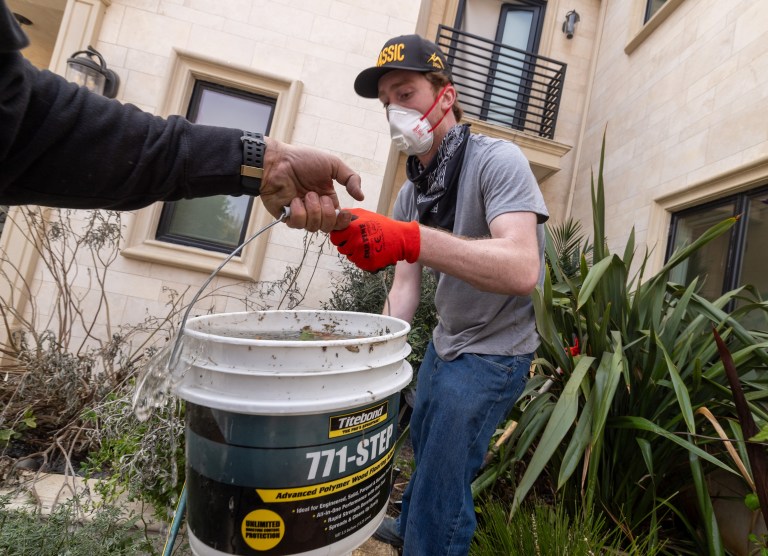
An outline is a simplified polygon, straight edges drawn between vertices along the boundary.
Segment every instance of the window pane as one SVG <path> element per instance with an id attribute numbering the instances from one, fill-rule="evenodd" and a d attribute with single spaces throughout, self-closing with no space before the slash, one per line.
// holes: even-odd
<path id="1" fill-rule="evenodd" d="M 523 121 L 515 122 L 515 115 L 519 119 L 524 119 L 524 114 L 514 114 L 518 109 L 518 97 L 520 92 L 524 69 L 518 52 L 515 58 L 502 54 L 495 61 L 496 71 L 489 96 L 488 121 L 519 127 L 523 125 Z M 508 9 L 502 16 L 500 41 L 503 45 L 526 51 L 529 47 L 529 39 L 532 34 L 533 13 L 529 10 L 522 10 Z"/>
<path id="2" fill-rule="evenodd" d="M 253 199 L 249 197 L 216 196 L 180 201 L 166 204 L 157 237 L 162 240 L 182 243 L 229 253 L 242 242 Z M 268 134 L 275 100 L 260 97 L 198 81 L 193 96 L 189 118 L 196 123 L 251 130 Z"/>
<path id="3" fill-rule="evenodd" d="M 196 123 L 243 129 L 256 132 L 267 133 L 274 102 L 266 103 L 258 102 L 256 98 L 244 98 L 221 91 L 204 88 L 202 92 L 197 115 L 195 119 Z"/>
<path id="4" fill-rule="evenodd" d="M 764 254 L 764 247 L 768 241 L 768 190 L 764 189 L 738 194 L 718 205 L 689 210 L 673 215 L 673 247 L 677 248 L 692 241 L 711 226 L 738 213 L 742 216 L 729 233 L 722 235 L 697 252 L 691 259 L 673 271 L 671 278 L 675 282 L 687 284 L 696 276 L 706 279 L 700 293 L 710 301 L 721 296 L 723 292 L 730 291 L 743 286 L 752 286 L 764 301 L 768 296 L 768 259 Z M 768 331 L 768 319 L 762 310 L 753 310 L 747 313 L 738 313 L 737 318 L 746 329 Z M 731 300 L 724 309 L 729 313 L 752 302 L 751 290 L 742 292 L 742 298 Z"/>
<path id="5" fill-rule="evenodd" d="M 723 292 L 729 250 L 730 234 L 725 233 L 698 250 L 688 259 L 673 270 L 670 277 L 672 281 L 683 284 L 689 284 L 695 277 L 699 276 L 699 288 L 701 295 L 708 299 L 713 300 L 719 297 Z M 734 215 L 734 202 L 698 211 L 675 216 L 676 227 L 673 242 L 674 250 L 691 243 L 707 230 L 716 224 Z"/>
<path id="6" fill-rule="evenodd" d="M 505 45 L 524 50 L 529 50 L 529 39 L 532 32 L 532 27 L 533 15 L 532 11 L 513 10 L 511 9 L 506 12 L 506 16 L 502 23 L 503 28 L 502 33 L 501 42 Z"/>
<path id="7" fill-rule="evenodd" d="M 646 22 L 665 4 L 667 0 L 648 0 L 645 19 Z"/>
<path id="8" fill-rule="evenodd" d="M 768 295 L 768 259 L 765 255 L 765 247 L 768 242 L 768 192 L 749 200 L 749 215 L 747 226 L 741 276 L 740 282 L 745 285 L 749 284 L 755 286 L 764 300 Z"/>
<path id="9" fill-rule="evenodd" d="M 220 195 L 211 197 L 179 201 L 175 203 L 174 211 L 170 218 L 167 232 L 175 236 L 182 236 L 225 246 L 231 251 L 239 244 L 250 201 L 249 197 L 233 197 Z"/>

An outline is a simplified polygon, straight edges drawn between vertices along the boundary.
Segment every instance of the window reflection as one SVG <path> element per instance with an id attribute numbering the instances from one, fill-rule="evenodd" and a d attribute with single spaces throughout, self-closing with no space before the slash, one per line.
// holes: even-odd
<path id="1" fill-rule="evenodd" d="M 253 200 L 252 196 L 216 196 L 168 203 L 164 205 L 156 238 L 162 241 L 193 246 L 215 251 L 230 252 L 244 240 Z M 197 81 L 193 92 L 187 117 L 196 123 L 249 130 L 268 134 L 276 100 L 211 83 Z"/>
<path id="2" fill-rule="evenodd" d="M 699 277 L 700 294 L 711 300 L 721 296 L 727 266 L 729 237 L 725 233 L 697 251 L 689 258 L 674 269 L 670 276 L 671 280 L 683 284 L 689 284 L 694 278 Z M 691 213 L 678 217 L 675 227 L 675 235 L 673 243 L 674 251 L 691 243 L 711 227 L 733 215 L 735 207 L 734 203 L 729 204 Z"/>
<path id="3" fill-rule="evenodd" d="M 751 302 L 768 299 L 768 259 L 765 255 L 765 246 L 768 242 L 768 187 L 740 194 L 707 205 L 679 212 L 672 216 L 671 238 L 667 259 L 676 250 L 691 243 L 711 227 L 734 215 L 741 216 L 736 224 L 727 232 L 701 248 L 671 272 L 670 280 L 687 286 L 698 276 L 698 293 L 710 301 L 743 286 L 749 286 L 738 299 L 728 304 L 724 309 L 729 312 L 747 307 Z M 738 318 L 745 327 L 754 330 L 768 331 L 768 320 L 762 310 L 743 313 L 737 312 Z"/>
<path id="4" fill-rule="evenodd" d="M 645 21 L 646 22 L 651 19 L 656 12 L 665 4 L 667 0 L 647 0 L 646 8 Z"/>

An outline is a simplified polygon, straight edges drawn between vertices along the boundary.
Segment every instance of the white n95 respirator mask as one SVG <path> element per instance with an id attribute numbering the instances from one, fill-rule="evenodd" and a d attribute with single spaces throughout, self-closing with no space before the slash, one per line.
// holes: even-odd
<path id="1" fill-rule="evenodd" d="M 429 151 L 433 144 L 434 137 L 433 132 L 447 114 L 447 111 L 433 127 L 427 118 L 438 102 L 447 88 L 447 84 L 437 96 L 433 104 L 423 116 L 418 110 L 403 107 L 395 104 L 387 105 L 387 115 L 390 127 L 391 138 L 397 149 L 408 155 L 422 155 Z"/>
<path id="2" fill-rule="evenodd" d="M 433 129 L 426 117 L 416 110 L 390 104 L 387 109 L 391 138 L 397 149 L 409 155 L 420 155 L 429 151 L 433 143 Z"/>

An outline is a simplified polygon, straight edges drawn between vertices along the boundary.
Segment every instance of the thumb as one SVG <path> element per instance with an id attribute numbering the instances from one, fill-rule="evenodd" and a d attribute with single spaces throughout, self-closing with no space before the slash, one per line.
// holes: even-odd
<path id="1" fill-rule="evenodd" d="M 350 224 L 354 220 L 358 217 L 348 209 L 343 209 L 339 211 L 334 228 L 334 231 L 338 231 L 346 229 Z"/>
<path id="2" fill-rule="evenodd" d="M 355 200 L 360 201 L 364 200 L 364 195 L 362 191 L 360 175 L 356 173 L 349 167 L 343 161 L 339 160 L 334 170 L 333 178 L 338 182 L 345 186 L 347 191 Z"/>

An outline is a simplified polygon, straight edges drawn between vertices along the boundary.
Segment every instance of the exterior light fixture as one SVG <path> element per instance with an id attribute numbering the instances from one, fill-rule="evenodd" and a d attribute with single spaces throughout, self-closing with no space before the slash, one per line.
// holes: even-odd
<path id="1" fill-rule="evenodd" d="M 119 77 L 114 71 L 107 68 L 106 63 L 102 55 L 91 46 L 88 46 L 86 50 L 75 52 L 67 61 L 66 79 L 84 87 L 91 91 L 109 98 L 115 98 L 119 85 Z"/>
<path id="2" fill-rule="evenodd" d="M 576 25 L 580 20 L 580 16 L 575 10 L 571 10 L 566 14 L 565 19 L 562 26 L 562 30 L 568 40 L 573 38 Z"/>

